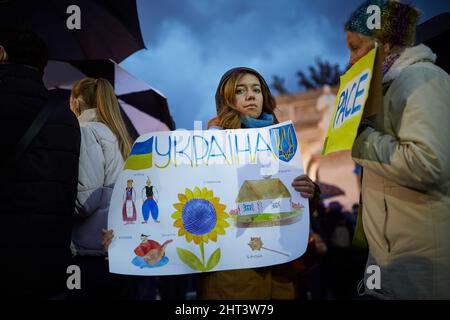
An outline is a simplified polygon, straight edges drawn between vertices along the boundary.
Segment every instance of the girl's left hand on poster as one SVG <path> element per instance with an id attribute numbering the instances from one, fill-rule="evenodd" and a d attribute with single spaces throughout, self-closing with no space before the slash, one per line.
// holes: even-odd
<path id="1" fill-rule="evenodd" d="M 297 192 L 299 192 L 302 197 L 312 199 L 314 196 L 315 189 L 315 185 L 311 179 L 305 174 L 295 178 L 292 183 L 292 185 Z"/>

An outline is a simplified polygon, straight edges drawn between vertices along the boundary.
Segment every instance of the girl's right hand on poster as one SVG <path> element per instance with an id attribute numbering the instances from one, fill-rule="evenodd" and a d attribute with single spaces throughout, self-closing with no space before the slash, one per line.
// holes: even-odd
<path id="1" fill-rule="evenodd" d="M 102 229 L 103 237 L 102 244 L 104 253 L 108 253 L 108 249 L 110 244 L 111 244 L 112 240 L 114 237 L 113 231 L 112 229 L 106 230 L 107 229 Z"/>

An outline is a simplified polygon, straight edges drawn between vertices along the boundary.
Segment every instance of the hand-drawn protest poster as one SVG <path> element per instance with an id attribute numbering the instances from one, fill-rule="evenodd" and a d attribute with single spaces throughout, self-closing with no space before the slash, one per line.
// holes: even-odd
<path id="1" fill-rule="evenodd" d="M 326 155 L 332 152 L 347 150 L 351 150 L 354 141 L 356 137 L 358 127 L 364 112 L 364 108 L 370 93 L 377 47 L 368 53 L 354 64 L 340 79 L 340 87 L 336 97 L 333 115 L 329 125 L 327 136 L 324 145 L 323 154 Z"/>
<path id="2" fill-rule="evenodd" d="M 308 201 L 290 186 L 295 177 L 303 174 L 301 155 L 293 123 L 291 121 L 265 128 L 253 129 L 162 132 L 145 134 L 136 140 L 113 191 L 107 227 L 114 230 L 114 238 L 109 248 L 110 272 L 123 274 L 144 275 L 168 275 L 259 267 L 284 263 L 296 259 L 305 252 L 309 233 L 309 214 Z"/>

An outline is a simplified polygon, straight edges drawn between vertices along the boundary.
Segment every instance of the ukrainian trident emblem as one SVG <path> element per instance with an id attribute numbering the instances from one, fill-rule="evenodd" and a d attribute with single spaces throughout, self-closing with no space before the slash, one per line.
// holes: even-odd
<path id="1" fill-rule="evenodd" d="M 292 123 L 287 125 L 286 125 L 275 128 L 270 129 L 270 134 L 272 147 L 275 154 L 279 159 L 285 162 L 289 162 L 295 154 L 297 149 L 297 140 L 294 127 Z"/>

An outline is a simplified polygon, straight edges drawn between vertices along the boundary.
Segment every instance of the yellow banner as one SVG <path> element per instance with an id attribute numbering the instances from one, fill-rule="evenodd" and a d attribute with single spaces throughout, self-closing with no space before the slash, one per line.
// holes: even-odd
<path id="1" fill-rule="evenodd" d="M 374 63 L 377 49 L 373 49 L 352 66 L 340 79 L 340 87 L 336 97 L 334 110 L 332 119 L 329 125 L 327 136 L 324 143 L 323 154 L 326 155 L 332 152 L 347 150 L 351 150 L 354 141 L 356 137 L 358 127 L 362 117 L 365 105 L 368 99 L 370 86 L 372 80 Z"/>

